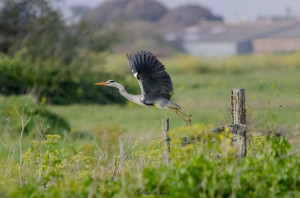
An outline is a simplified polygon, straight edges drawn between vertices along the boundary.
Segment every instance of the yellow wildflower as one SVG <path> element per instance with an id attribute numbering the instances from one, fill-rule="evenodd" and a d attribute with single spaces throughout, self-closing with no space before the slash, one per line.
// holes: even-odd
<path id="1" fill-rule="evenodd" d="M 230 128 L 226 127 L 225 126 L 225 131 L 227 134 L 230 130 Z"/>
<path id="2" fill-rule="evenodd" d="M 40 102 L 41 105 L 45 105 L 47 102 L 47 98 L 46 97 L 42 97 L 41 101 Z"/>

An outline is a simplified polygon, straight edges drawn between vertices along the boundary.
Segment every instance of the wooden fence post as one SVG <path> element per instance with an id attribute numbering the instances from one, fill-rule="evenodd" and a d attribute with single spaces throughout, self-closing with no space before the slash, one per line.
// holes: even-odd
<path id="1" fill-rule="evenodd" d="M 169 128 L 169 118 L 163 118 L 162 121 L 162 132 L 161 132 L 163 147 L 163 151 L 162 156 L 164 165 L 165 164 L 169 164 L 170 160 L 169 156 L 170 150 L 170 139 L 168 134 Z"/>
<path id="2" fill-rule="evenodd" d="M 246 125 L 246 117 L 245 98 L 245 90 L 243 89 L 237 89 L 237 88 L 232 90 L 231 102 L 232 108 L 232 124 L 241 124 Z M 239 154 L 243 157 L 247 155 L 246 141 L 247 139 L 246 134 L 246 130 L 241 134 L 236 131 L 232 132 L 234 133 L 231 143 L 234 149 L 238 150 Z"/>

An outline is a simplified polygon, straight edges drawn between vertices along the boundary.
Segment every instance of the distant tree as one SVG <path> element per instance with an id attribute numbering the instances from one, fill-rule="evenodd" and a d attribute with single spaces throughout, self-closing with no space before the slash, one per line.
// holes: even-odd
<path id="1" fill-rule="evenodd" d="M 76 58 L 80 48 L 85 48 L 89 50 L 98 52 L 108 49 L 114 42 L 118 41 L 117 31 L 112 32 L 111 30 L 105 31 L 101 30 L 99 26 L 94 24 L 83 21 L 71 25 L 67 25 L 62 16 L 59 10 L 54 9 L 53 5 L 56 0 L 3 0 L 3 4 L 0 8 L 0 51 L 12 55 L 17 54 L 34 62 L 41 62 L 50 59 L 54 60 L 65 65 L 67 65 L 72 62 L 73 58 Z"/>
<path id="2" fill-rule="evenodd" d="M 100 5 L 96 8 L 87 13 L 86 18 L 93 21 L 99 21 L 105 24 L 109 24 L 109 23 L 121 20 L 138 20 L 149 21 L 154 22 L 159 20 L 167 13 L 167 8 L 162 4 L 154 0 L 112 0 L 106 1 Z"/>
<path id="3" fill-rule="evenodd" d="M 83 5 L 74 5 L 72 6 L 71 6 L 70 10 L 73 16 L 73 17 L 77 18 L 81 18 L 80 19 L 84 17 L 90 10 L 91 9 L 87 6 Z"/>
<path id="4" fill-rule="evenodd" d="M 55 52 L 59 41 L 64 28 L 64 24 L 58 11 L 54 10 L 50 5 L 49 1 L 45 0 L 4 0 L 3 5 L 0 11 L 0 29 L 1 45 L 0 50 L 5 53 L 14 54 L 22 49 L 24 54 L 29 55 L 34 59 L 38 57 L 43 58 Z"/>
<path id="5" fill-rule="evenodd" d="M 210 10 L 204 7 L 196 5 L 185 5 L 172 10 L 169 10 L 166 14 L 160 21 L 160 26 L 164 28 L 165 29 L 169 29 L 168 31 L 180 30 L 181 29 L 192 26 L 197 25 L 201 22 L 206 21 L 223 21 L 222 17 L 214 15 Z"/>
<path id="6" fill-rule="evenodd" d="M 0 83 L 2 86 L 0 90 L 1 95 L 23 94 L 29 91 L 37 96 L 38 100 L 45 97 L 49 103 L 62 104 L 69 104 L 75 102 L 96 102 L 105 103 L 112 100 L 118 102 L 122 102 L 116 94 L 106 93 L 100 91 L 93 84 L 103 76 L 107 77 L 107 73 L 103 69 L 99 69 L 105 60 L 101 53 L 108 50 L 113 43 L 120 41 L 119 30 L 120 26 L 114 25 L 103 28 L 97 24 L 81 20 L 76 23 L 70 24 L 65 21 L 60 11 L 54 8 L 56 0 L 0 0 L 2 4 L 0 6 L 0 53 L 6 54 L 5 58 L 0 59 Z"/>
<path id="7" fill-rule="evenodd" d="M 28 24 L 32 17 L 32 13 L 28 12 L 29 8 L 29 3 L 24 1 L 24 2 L 19 1 L 19 2 L 12 0 L 13 1 L 7 0 L 3 0 L 0 10 L 0 50 L 3 52 L 7 53 L 14 43 L 18 41 L 15 40 L 19 40 L 26 35 Z"/>

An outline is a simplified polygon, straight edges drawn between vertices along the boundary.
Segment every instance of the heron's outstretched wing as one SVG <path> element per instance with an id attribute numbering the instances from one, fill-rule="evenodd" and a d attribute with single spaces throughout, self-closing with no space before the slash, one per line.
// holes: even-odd
<path id="1" fill-rule="evenodd" d="M 157 59 L 153 54 L 149 52 L 142 51 L 134 54 L 127 55 L 131 68 L 133 74 L 139 82 L 141 89 L 143 95 L 145 99 L 150 98 L 163 97 L 170 100 L 173 91 L 173 87 L 170 76 L 165 70 L 165 68 L 163 64 L 157 60 Z"/>

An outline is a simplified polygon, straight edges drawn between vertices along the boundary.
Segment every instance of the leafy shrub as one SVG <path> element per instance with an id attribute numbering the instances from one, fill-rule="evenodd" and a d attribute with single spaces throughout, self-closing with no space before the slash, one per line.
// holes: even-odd
<path id="1" fill-rule="evenodd" d="M 34 82 L 32 76 L 31 77 L 32 72 L 29 66 L 29 65 L 20 62 L 15 59 L 10 59 L 6 57 L 0 57 L 0 93 L 4 95 L 19 94 L 23 94 L 30 90 L 27 89 L 33 88 Z"/>
<path id="2" fill-rule="evenodd" d="M 220 142 L 219 138 L 224 140 L 224 134 L 220 134 L 219 137 L 210 133 L 206 134 L 203 130 L 203 126 L 195 126 L 190 130 L 182 128 L 170 132 L 171 144 L 171 154 L 170 152 L 171 163 L 169 166 L 157 165 L 161 159 L 152 164 L 153 160 L 149 160 L 151 165 L 144 168 L 142 175 L 142 182 L 143 189 L 138 191 L 153 193 L 170 193 L 172 197 L 269 197 L 286 197 L 299 195 L 300 191 L 300 181 L 298 176 L 300 172 L 298 168 L 300 164 L 300 157 L 299 153 L 290 153 L 291 146 L 284 137 L 279 138 L 275 137 L 271 138 L 259 138 L 255 145 L 259 145 L 258 148 L 251 147 L 248 156 L 240 160 L 231 155 L 224 156 L 214 155 L 220 152 Z M 188 134 L 193 135 L 196 131 L 202 134 L 200 143 L 190 144 L 180 148 L 176 147 L 176 138 Z M 159 145 L 154 147 L 147 147 L 147 149 L 138 155 L 144 159 L 147 155 L 154 159 L 160 158 L 162 152 L 160 143 L 153 143 Z M 153 149 L 158 149 L 157 155 L 153 153 Z M 251 151 L 254 148 L 255 152 Z"/>
<path id="3" fill-rule="evenodd" d="M 105 89 L 104 87 L 94 86 L 94 82 L 105 81 L 112 77 L 102 71 L 100 65 L 96 65 L 99 67 L 98 71 L 94 71 L 95 69 L 89 67 L 73 68 L 75 67 L 55 66 L 54 62 L 45 63 L 40 67 L 27 61 L 22 61 L 18 58 L 11 59 L 7 57 L 2 57 L 0 60 L 0 94 L 7 95 L 31 93 L 35 95 L 40 102 L 44 97 L 49 103 L 56 104 L 87 103 L 109 103 L 114 102 L 124 104 L 125 100 L 120 95 L 117 90 Z M 116 80 L 120 77 L 115 76 Z"/>
<path id="4" fill-rule="evenodd" d="M 117 25 L 101 29 L 99 25 L 81 21 L 75 24 L 69 25 L 65 22 L 60 10 L 53 6 L 53 2 L 46 0 L 26 0 L 22 1 L 16 0 L 4 0 L 0 7 L 0 27 L 1 31 L 0 52 L 5 54 L 0 56 L 0 94 L 4 95 L 23 94 L 32 91 L 40 99 L 46 97 L 48 102 L 55 104 L 88 103 L 108 103 L 111 101 L 118 103 L 124 103 L 124 100 L 115 92 L 103 92 L 104 88 L 95 87 L 94 83 L 100 80 L 108 80 L 110 76 L 105 72 L 102 66 L 105 58 L 100 54 L 105 51 L 114 43 L 119 42 L 118 33 L 119 26 Z M 96 65 L 100 69 L 95 69 Z"/>

